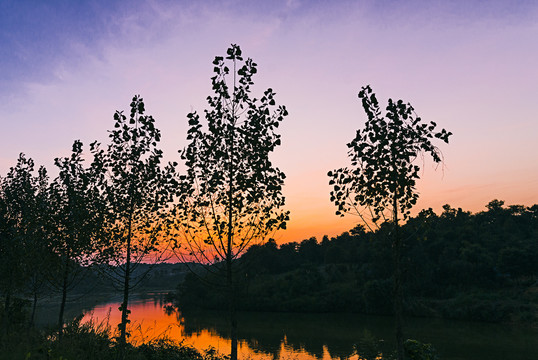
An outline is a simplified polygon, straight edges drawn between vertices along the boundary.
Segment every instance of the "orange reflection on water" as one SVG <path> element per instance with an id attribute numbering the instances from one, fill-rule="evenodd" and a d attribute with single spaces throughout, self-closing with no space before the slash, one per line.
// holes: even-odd
<path id="1" fill-rule="evenodd" d="M 162 302 L 155 299 L 139 299 L 132 301 L 129 305 L 130 312 L 129 317 L 131 322 L 128 327 L 130 334 L 129 341 L 135 345 L 165 336 L 174 340 L 179 340 L 183 339 L 182 332 L 182 328 L 175 313 L 170 314 L 166 314 L 162 307 Z M 117 302 L 98 305 L 84 315 L 83 322 L 91 320 L 97 323 L 106 322 L 109 324 L 113 332 L 117 331 L 117 326 L 121 321 L 121 313 L 119 309 L 121 303 Z"/>
<path id="2" fill-rule="evenodd" d="M 220 336 L 214 329 L 206 328 L 187 333 L 183 324 L 184 319 L 176 312 L 166 313 L 163 307 L 162 297 L 151 299 L 139 299 L 132 301 L 129 307 L 131 311 L 129 318 L 131 322 L 128 327 L 130 333 L 129 342 L 136 345 L 163 337 L 181 343 L 188 344 L 201 351 L 214 347 L 220 354 L 229 354 L 231 349 L 231 343 L 230 339 Z M 297 349 L 288 344 L 286 336 L 285 335 L 278 348 L 274 354 L 256 350 L 257 340 L 251 339 L 250 344 L 245 340 L 238 340 L 238 354 L 241 359 L 250 359 L 257 360 L 278 359 L 287 360 L 291 359 L 306 360 L 321 360 L 318 357 L 308 352 L 304 348 Z M 90 320 L 97 324 L 106 322 L 117 336 L 117 325 L 121 321 L 120 302 L 96 305 L 93 310 L 84 314 L 83 323 Z M 328 360 L 335 359 L 330 354 L 326 346 L 324 346 L 322 360 Z M 358 356 L 351 356 L 349 360 L 358 360 Z"/>

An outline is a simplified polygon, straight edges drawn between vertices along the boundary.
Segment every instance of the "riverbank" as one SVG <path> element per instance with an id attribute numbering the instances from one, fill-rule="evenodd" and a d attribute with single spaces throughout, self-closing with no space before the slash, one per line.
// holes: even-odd
<path id="1" fill-rule="evenodd" d="M 402 251 L 401 262 L 404 312 L 408 315 L 422 317 L 438 317 L 463 320 L 538 325 L 538 214 L 538 206 L 504 206 L 502 201 L 494 200 L 485 207 L 489 210 L 474 214 L 445 205 L 440 216 L 430 209 L 424 210 L 401 226 Z M 333 238 L 325 237 L 320 241 L 315 238 L 280 245 L 273 241 L 250 247 L 243 256 L 234 262 L 234 291 L 238 309 L 261 311 L 305 312 L 349 312 L 369 314 L 389 315 L 393 313 L 394 262 L 391 237 L 387 235 L 387 227 L 382 227 L 377 231 L 366 231 L 365 226 L 358 226 Z M 226 290 L 214 287 L 208 288 L 203 283 L 225 284 L 226 275 L 213 268 L 197 275 L 187 275 L 174 296 L 178 308 L 201 307 L 214 310 L 229 302 Z"/>
<path id="2" fill-rule="evenodd" d="M 373 280 L 359 284 L 356 279 L 357 274 L 352 266 L 329 265 L 316 267 L 310 266 L 279 274 L 265 274 L 249 279 L 248 285 L 238 288 L 237 309 L 243 311 L 274 312 L 323 313 L 342 312 L 375 315 L 392 315 L 392 279 Z M 406 316 L 516 324 L 522 326 L 538 328 L 538 287 L 529 281 L 516 283 L 499 288 L 487 289 L 476 287 L 469 287 L 461 289 L 448 289 L 439 294 L 417 295 L 407 290 L 404 300 L 404 312 Z M 176 308 L 184 310 L 197 308 L 212 310 L 222 309 L 222 304 L 227 303 L 227 293 L 222 289 L 207 288 L 196 276 L 186 276 L 185 282 L 181 284 L 171 298 L 174 302 Z"/>
<path id="3" fill-rule="evenodd" d="M 320 360 L 326 358 L 349 358 L 355 354 L 355 345 L 373 343 L 386 355 L 395 349 L 393 317 L 387 316 L 367 315 L 344 313 L 249 312 L 238 312 L 240 350 L 244 357 L 258 360 L 279 359 Z M 535 360 L 535 355 L 538 351 L 538 330 L 523 327 L 488 323 L 411 317 L 405 320 L 405 338 L 418 339 L 425 343 L 432 343 L 442 360 Z M 216 347 L 221 354 L 229 354 L 229 326 L 227 313 L 222 311 L 188 311 L 174 312 L 164 311 L 162 300 L 165 294 L 153 295 L 148 294 L 142 299 L 133 300 L 130 307 L 131 333 L 130 341 L 137 346 L 165 337 L 177 344 L 188 344 L 202 352 L 209 346 Z M 90 320 L 98 324 L 104 321 L 115 331 L 121 315 L 118 309 L 121 300 L 112 300 L 92 307 L 82 322 Z M 54 335 L 54 328 L 45 334 Z M 358 347 L 361 352 L 365 347 Z"/>
<path id="4" fill-rule="evenodd" d="M 136 346 L 128 344 L 123 348 L 115 341 L 111 327 L 106 324 L 89 322 L 81 323 L 80 317 L 66 325 L 62 339 L 58 339 L 56 333 L 49 331 L 23 328 L 19 327 L 11 329 L 8 333 L 0 336 L 0 360 L 11 360 L 15 359 L 36 360 L 63 359 L 92 360 L 116 360 L 120 358 L 127 360 L 153 360 L 157 359 L 184 360 L 225 360 L 226 357 L 217 353 L 213 350 L 199 351 L 192 347 L 166 338 L 156 339 Z"/>

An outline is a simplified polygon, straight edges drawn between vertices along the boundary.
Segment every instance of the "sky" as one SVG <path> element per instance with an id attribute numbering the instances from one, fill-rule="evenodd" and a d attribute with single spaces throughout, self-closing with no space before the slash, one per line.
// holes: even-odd
<path id="1" fill-rule="evenodd" d="M 134 94 L 140 94 L 162 133 L 161 147 L 167 160 L 178 160 L 178 150 L 186 146 L 187 114 L 194 110 L 202 114 L 211 91 L 212 60 L 234 43 L 259 65 L 252 90 L 255 96 L 270 87 L 275 90 L 277 104 L 287 105 L 289 114 L 279 129 L 283 140 L 271 159 L 287 176 L 284 192 L 291 217 L 287 230 L 276 234 L 277 242 L 298 241 L 314 236 L 334 236 L 355 226 L 359 220 L 353 216 L 337 217 L 330 199 L 327 171 L 349 165 L 346 145 L 367 120 L 357 95 L 361 87 L 369 84 L 384 105 L 389 98 L 410 102 L 424 121 L 433 121 L 454 134 L 448 145 L 439 143 L 445 162 L 438 168 L 430 161 L 418 162 L 422 169 L 418 188 L 420 198 L 414 212 L 431 207 L 439 213 L 445 203 L 473 212 L 482 211 L 491 199 L 530 206 L 538 202 L 538 1 L 308 1 L 292 0 L 258 1 L 238 0 L 222 1 L 114 0 L 76 1 L 0 0 L 0 176 L 4 176 L 22 151 L 54 175 L 54 158 L 68 155 L 75 138 L 87 145 L 96 139 L 105 145 L 115 110 L 127 110 Z"/>

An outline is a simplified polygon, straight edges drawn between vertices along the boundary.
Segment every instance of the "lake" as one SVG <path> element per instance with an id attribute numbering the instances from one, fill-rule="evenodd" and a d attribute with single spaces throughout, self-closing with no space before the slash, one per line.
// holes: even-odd
<path id="1" fill-rule="evenodd" d="M 367 333 L 378 339 L 383 339 L 382 350 L 395 349 L 392 317 L 370 316 L 355 314 L 316 314 L 239 312 L 238 316 L 239 358 L 318 360 L 356 358 L 353 345 Z M 406 336 L 434 345 L 443 360 L 538 360 L 538 329 L 524 328 L 505 325 L 436 319 L 413 318 L 406 320 Z M 138 343 L 165 335 L 172 339 L 186 343 L 202 350 L 212 346 L 225 355 L 231 351 L 226 314 L 217 312 L 165 312 L 164 293 L 151 293 L 134 297 L 130 305 L 131 315 L 131 342 Z M 79 310 L 71 309 L 71 313 L 83 311 L 85 315 L 83 321 L 108 322 L 114 329 L 120 321 L 119 298 L 106 302 L 74 306 Z"/>

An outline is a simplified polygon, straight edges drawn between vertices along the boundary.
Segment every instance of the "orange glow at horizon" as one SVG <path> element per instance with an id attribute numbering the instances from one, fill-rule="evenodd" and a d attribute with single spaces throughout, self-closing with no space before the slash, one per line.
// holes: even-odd
<path id="1" fill-rule="evenodd" d="M 491 183 L 487 184 L 480 183 L 471 177 L 464 177 L 451 171 L 451 166 L 457 159 L 452 160 L 446 153 L 447 168 L 438 168 L 427 162 L 423 164 L 419 163 L 422 169 L 417 184 L 419 199 L 416 205 L 412 208 L 411 215 L 414 216 L 424 209 L 432 208 L 438 215 L 443 211 L 442 206 L 448 204 L 454 208 L 458 208 L 475 213 L 486 211 L 486 204 L 495 199 L 505 201 L 505 206 L 516 205 L 530 206 L 538 204 L 538 191 L 528 191 L 538 188 L 538 174 L 529 177 L 524 174 L 512 174 L 495 171 L 491 178 Z M 274 237 L 278 244 L 294 241 L 298 242 L 315 236 L 320 242 L 323 236 L 327 235 L 331 238 L 351 229 L 359 224 L 364 224 L 358 216 L 350 213 L 342 217 L 335 215 L 336 208 L 329 200 L 329 195 L 331 188 L 328 184 L 328 177 L 321 171 L 314 173 L 303 174 L 299 177 L 290 179 L 286 185 L 294 190 L 288 189 L 286 210 L 290 210 L 290 219 L 286 230 L 277 232 Z M 345 157 L 342 163 L 334 165 L 347 166 L 349 161 Z M 447 153 L 452 145 L 448 145 L 447 149 L 442 150 Z M 512 186 L 516 181 L 519 186 Z M 461 183 L 468 184 L 462 187 Z"/>

